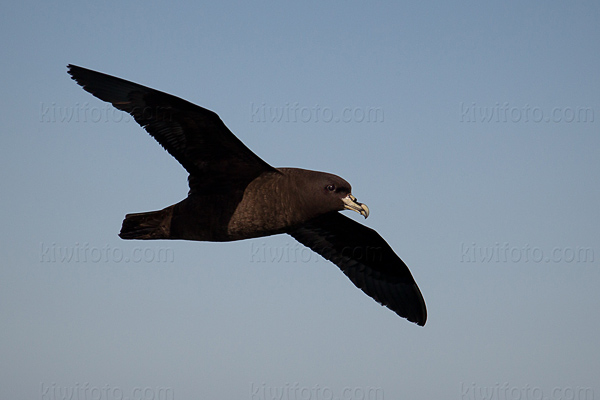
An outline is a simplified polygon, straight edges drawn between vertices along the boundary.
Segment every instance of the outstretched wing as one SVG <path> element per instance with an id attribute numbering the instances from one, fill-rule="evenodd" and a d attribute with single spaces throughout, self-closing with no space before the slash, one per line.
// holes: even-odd
<path id="1" fill-rule="evenodd" d="M 349 277 L 354 284 L 379 303 L 388 307 L 399 315 L 422 326 L 426 323 L 427 314 L 424 299 L 408 268 L 379 234 L 375 231 L 337 212 L 332 212 L 313 219 L 289 233 L 292 237 L 334 263 Z"/>
<path id="2" fill-rule="evenodd" d="M 68 71 L 72 78 L 87 91 L 102 100 L 109 102 L 118 109 L 127 112 L 178 161 L 190 174 L 190 192 L 213 192 L 222 188 L 231 189 L 232 185 L 241 188 L 265 171 L 278 172 L 244 145 L 225 125 L 216 113 L 174 96 L 119 78 L 69 64 Z"/>

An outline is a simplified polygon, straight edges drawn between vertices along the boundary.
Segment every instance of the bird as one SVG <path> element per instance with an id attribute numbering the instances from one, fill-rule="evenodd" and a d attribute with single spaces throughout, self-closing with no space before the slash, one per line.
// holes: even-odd
<path id="1" fill-rule="evenodd" d="M 157 211 L 126 214 L 119 235 L 123 239 L 153 240 L 168 239 L 217 242 L 234 241 L 280 234 L 287 234 L 333 263 L 359 288 L 377 302 L 417 325 L 424 326 L 427 318 L 425 301 L 409 269 L 384 239 L 374 230 L 342 214 L 342 210 L 353 210 L 367 219 L 370 209 L 354 197 L 351 186 L 345 179 L 333 174 L 297 168 L 274 168 L 247 147 L 230 131 L 216 113 L 175 96 L 113 76 L 71 64 L 66 67 L 71 78 L 85 90 L 99 99 L 112 104 L 116 109 L 129 113 L 159 144 L 179 162 L 188 173 L 189 195 L 180 202 Z"/>

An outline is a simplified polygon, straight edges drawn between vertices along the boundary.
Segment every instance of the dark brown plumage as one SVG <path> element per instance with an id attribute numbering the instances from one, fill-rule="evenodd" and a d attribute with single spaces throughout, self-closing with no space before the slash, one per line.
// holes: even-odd
<path id="1" fill-rule="evenodd" d="M 68 72 L 76 82 L 93 95 L 128 113 L 175 158 L 190 173 L 188 198 L 163 210 L 126 215 L 119 236 L 124 239 L 180 239 L 204 241 L 230 241 L 286 233 L 335 264 L 364 292 L 399 315 L 422 326 L 426 320 L 426 307 L 422 296 L 408 268 L 377 232 L 342 215 L 338 211 L 348 209 L 358 212 L 366 218 L 370 210 L 352 195 L 350 184 L 336 175 L 294 168 L 273 168 L 253 153 L 229 130 L 215 113 L 174 96 L 112 76 L 69 64 Z"/>

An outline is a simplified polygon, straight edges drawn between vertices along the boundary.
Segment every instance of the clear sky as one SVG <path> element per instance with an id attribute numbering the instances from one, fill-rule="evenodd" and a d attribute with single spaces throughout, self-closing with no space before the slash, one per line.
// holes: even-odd
<path id="1" fill-rule="evenodd" d="M 5 399 L 340 399 L 600 399 L 600 270 L 600 4 L 592 1 L 419 2 L 312 1 L 296 2 L 47 2 L 25 1 L 4 3 L 0 13 L 2 45 L 0 93 L 1 238 L 0 295 L 0 398 Z M 122 241 L 117 237 L 124 214 L 160 209 L 186 197 L 186 171 L 128 117 L 83 91 L 66 73 L 70 63 L 105 72 L 177 95 L 216 112 L 243 142 L 270 164 L 334 172 L 352 183 L 354 195 L 371 208 L 369 219 L 345 212 L 378 231 L 409 266 L 425 298 L 429 316 L 424 329 L 406 321 L 362 293 L 336 267 L 284 235 L 230 243 Z"/>

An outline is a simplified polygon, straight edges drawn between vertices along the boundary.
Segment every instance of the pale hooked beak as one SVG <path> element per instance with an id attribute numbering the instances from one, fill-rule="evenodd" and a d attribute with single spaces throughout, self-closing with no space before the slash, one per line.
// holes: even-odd
<path id="1" fill-rule="evenodd" d="M 347 209 L 352 210 L 357 212 L 366 218 L 369 216 L 369 209 L 366 204 L 360 203 L 357 200 L 352 194 L 349 194 L 341 200 L 344 202 L 344 208 Z"/>

